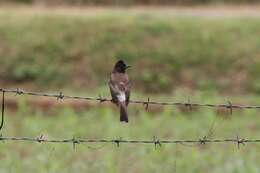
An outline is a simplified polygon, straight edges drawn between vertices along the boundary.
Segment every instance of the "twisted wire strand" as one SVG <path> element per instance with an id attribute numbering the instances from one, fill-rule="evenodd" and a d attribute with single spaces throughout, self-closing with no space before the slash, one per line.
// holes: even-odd
<path id="1" fill-rule="evenodd" d="M 190 143 L 197 144 L 218 143 L 234 143 L 238 145 L 238 148 L 241 144 L 245 145 L 247 143 L 260 143 L 260 139 L 240 139 L 239 137 L 235 138 L 217 139 L 197 139 L 191 140 L 193 139 L 181 140 L 160 140 L 155 138 L 152 140 L 125 140 L 121 138 L 119 139 L 86 139 L 81 138 L 77 139 L 74 137 L 70 139 L 44 139 L 43 136 L 38 137 L 34 138 L 30 137 L 6 137 L 0 136 L 0 141 L 18 141 L 42 143 L 72 143 L 73 145 L 77 144 L 86 143 L 110 143 L 117 144 L 117 146 L 124 143 L 133 144 L 152 144 L 156 146 L 160 146 L 163 144 L 186 144 Z"/>
<path id="2" fill-rule="evenodd" d="M 225 104 L 219 104 L 199 103 L 193 103 L 189 100 L 186 102 L 168 102 L 152 101 L 149 97 L 147 101 L 139 100 L 131 100 L 128 102 L 135 104 L 141 104 L 146 106 L 146 109 L 148 109 L 148 105 L 152 105 L 171 106 L 185 106 L 190 108 L 195 107 L 200 107 L 219 108 L 223 108 L 230 109 L 231 114 L 232 113 L 232 109 L 260 109 L 260 105 L 236 105 L 229 101 Z M 9 93 L 13 93 L 17 95 L 26 95 L 44 97 L 55 98 L 59 100 L 60 99 L 66 99 L 85 100 L 92 101 L 107 102 L 111 102 L 111 98 L 104 98 L 100 96 L 98 97 L 75 96 L 65 95 L 61 92 L 56 92 L 59 94 L 53 94 L 49 93 L 39 92 L 26 91 L 19 89 L 6 89 L 0 88 L 1 93 L 2 92 Z"/>

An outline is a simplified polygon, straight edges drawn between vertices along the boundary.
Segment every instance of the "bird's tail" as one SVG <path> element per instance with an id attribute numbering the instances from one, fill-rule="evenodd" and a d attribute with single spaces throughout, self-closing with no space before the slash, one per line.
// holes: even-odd
<path id="1" fill-rule="evenodd" d="M 120 120 L 121 122 L 125 122 L 128 123 L 128 120 L 127 107 L 125 102 L 121 102 L 119 103 L 120 111 Z"/>

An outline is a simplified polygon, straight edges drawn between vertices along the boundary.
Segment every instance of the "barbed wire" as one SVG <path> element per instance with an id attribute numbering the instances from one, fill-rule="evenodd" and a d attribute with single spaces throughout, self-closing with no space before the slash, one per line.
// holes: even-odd
<path id="1" fill-rule="evenodd" d="M 247 143 L 260 143 L 260 139 L 243 139 L 238 137 L 234 138 L 216 139 L 204 139 L 206 138 L 192 140 L 188 139 L 189 140 L 161 140 L 155 137 L 151 140 L 125 140 L 121 138 L 117 139 L 84 139 L 80 138 L 78 139 L 74 137 L 70 139 L 47 139 L 42 135 L 39 137 L 34 138 L 32 137 L 6 137 L 0 136 L 0 141 L 17 141 L 43 143 L 58 143 L 62 144 L 63 143 L 67 143 L 72 144 L 74 149 L 76 144 L 89 143 L 110 143 L 114 144 L 118 147 L 122 144 L 151 144 L 155 146 L 156 147 L 160 147 L 164 144 L 195 144 L 204 145 L 210 143 L 232 143 L 237 145 L 238 149 L 240 148 L 240 145 L 244 145 Z"/>
<path id="2" fill-rule="evenodd" d="M 152 101 L 148 96 L 147 101 L 137 100 L 130 100 L 129 103 L 137 104 L 141 104 L 144 105 L 146 110 L 148 110 L 150 105 L 172 106 L 183 106 L 187 107 L 190 111 L 195 107 L 199 107 L 220 108 L 224 108 L 229 110 L 230 114 L 232 114 L 234 108 L 235 109 L 260 109 L 260 105 L 253 105 L 255 106 L 249 105 L 238 105 L 234 104 L 233 105 L 231 101 L 229 101 L 225 104 L 219 104 L 199 103 L 192 103 L 190 99 L 190 98 L 185 102 L 168 102 Z M 95 97 L 77 96 L 64 95 L 63 92 L 57 92 L 57 94 L 53 94 L 44 92 L 40 92 L 26 91 L 18 88 L 16 89 L 8 89 L 0 88 L 0 92 L 2 92 L 2 118 L 0 126 L 0 130 L 3 128 L 4 122 L 5 98 L 5 93 L 13 93 L 16 95 L 26 95 L 42 97 L 56 98 L 57 100 L 70 99 L 80 100 L 93 101 L 106 102 L 110 102 L 113 100 L 111 99 L 102 97 L 100 94 L 99 97 Z"/>
<path id="3" fill-rule="evenodd" d="M 260 109 L 260 105 L 240 105 L 232 104 L 231 100 L 226 102 L 228 103 L 223 104 L 219 104 L 199 103 L 195 103 L 191 102 L 190 98 L 185 102 L 167 102 L 153 101 L 148 96 L 147 101 L 141 100 L 130 100 L 129 103 L 137 104 L 141 104 L 144 105 L 146 110 L 148 110 L 150 104 L 151 105 L 172 106 L 185 106 L 192 110 L 192 107 L 201 107 L 220 108 L 224 108 L 229 109 L 231 114 L 232 114 L 233 109 Z M 0 92 L 7 93 L 13 93 L 16 95 L 27 95 L 44 97 L 55 98 L 58 100 L 67 99 L 83 100 L 94 101 L 105 102 L 109 102 L 113 101 L 109 98 L 105 98 L 100 95 L 98 96 L 100 97 L 94 97 L 76 96 L 64 95 L 63 92 L 56 92 L 59 94 L 54 94 L 42 92 L 39 92 L 25 91 L 18 88 L 16 89 L 6 89 L 0 88 Z"/>
<path id="4" fill-rule="evenodd" d="M 243 146 L 247 143 L 260 143 L 260 139 L 240 139 L 237 135 L 237 138 L 219 139 L 208 139 L 212 135 L 213 127 L 214 129 L 215 120 L 214 120 L 209 130 L 208 134 L 201 139 L 189 140 L 160 140 L 155 137 L 151 140 L 123 140 L 122 138 L 118 139 L 77 139 L 74 137 L 71 139 L 45 139 L 43 135 L 39 137 L 34 138 L 30 137 L 4 137 L 0 134 L 0 141 L 23 141 L 45 143 L 69 143 L 73 144 L 74 149 L 76 144 L 85 143 L 114 143 L 119 147 L 122 143 L 143 144 L 152 144 L 156 146 L 154 147 L 161 146 L 164 144 L 181 144 L 185 146 L 187 144 L 196 144 L 219 143 L 233 143 L 237 144 L 238 149 L 242 143 Z M 230 110 L 231 115 L 234 109 L 260 109 L 260 106 L 244 105 L 236 105 L 229 101 L 225 104 L 214 104 L 192 103 L 190 99 L 186 102 L 165 102 L 153 101 L 148 97 L 147 101 L 137 100 L 131 100 L 128 102 L 135 104 L 140 104 L 144 105 L 147 111 L 150 105 L 173 106 L 186 106 L 190 111 L 194 107 L 224 108 Z M 68 99 L 83 100 L 92 101 L 107 102 L 111 102 L 112 100 L 108 98 L 104 98 L 99 95 L 99 97 L 72 96 L 68 95 L 64 95 L 63 92 L 57 92 L 57 94 L 53 94 L 44 92 L 39 92 L 25 91 L 18 88 L 16 89 L 6 89 L 0 88 L 0 92 L 2 92 L 2 120 L 0 126 L 0 130 L 2 129 L 4 122 L 5 98 L 5 93 L 13 93 L 16 95 L 26 95 L 44 97 L 55 98 L 58 100 Z M 194 146 L 190 145 L 188 146 Z"/>

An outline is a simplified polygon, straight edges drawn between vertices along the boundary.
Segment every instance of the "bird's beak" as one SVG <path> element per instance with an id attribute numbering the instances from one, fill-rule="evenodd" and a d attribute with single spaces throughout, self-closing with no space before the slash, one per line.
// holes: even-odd
<path id="1" fill-rule="evenodd" d="M 131 66 L 126 66 L 125 70 L 126 69 L 131 68 Z"/>

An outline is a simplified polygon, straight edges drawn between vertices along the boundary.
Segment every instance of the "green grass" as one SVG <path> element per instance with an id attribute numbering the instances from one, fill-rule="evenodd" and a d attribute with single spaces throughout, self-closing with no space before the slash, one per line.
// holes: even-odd
<path id="1" fill-rule="evenodd" d="M 67 88 L 82 88 L 90 90 L 104 85 L 115 61 L 120 58 L 124 59 L 134 67 L 129 72 L 136 89 L 148 92 L 167 92 L 183 86 L 198 90 L 211 90 L 223 93 L 260 93 L 258 72 L 260 65 L 259 51 L 260 41 L 257 36 L 260 35 L 260 23 L 258 18 L 240 17 L 231 18 L 223 17 L 205 17 L 177 16 L 170 12 L 156 11 L 141 12 L 117 10 L 106 10 L 98 12 L 95 16 L 93 11 L 85 13 L 81 11 L 70 14 L 68 10 L 61 12 L 52 12 L 48 11 L 40 12 L 27 10 L 27 12 L 17 12 L 13 10 L 4 10 L 0 12 L 0 79 L 12 84 L 32 84 L 38 88 L 42 85 L 54 88 L 60 87 Z"/>
<path id="2" fill-rule="evenodd" d="M 6 142 L 0 143 L 1 151 L 0 149 L 1 163 L 0 172 L 103 172 L 170 172 L 174 172 L 175 164 L 177 172 L 232 172 L 236 173 L 249 172 L 259 172 L 259 144 L 253 144 L 241 145 L 238 151 L 236 144 L 208 144 L 204 146 L 196 146 L 190 147 L 182 145 L 168 145 L 166 144 L 159 148 L 155 149 L 153 145 L 121 144 L 119 148 L 114 144 L 83 144 L 77 145 L 74 151 L 71 144 L 47 144 L 24 142 Z M 28 105 L 24 99 L 19 100 L 18 110 L 14 112 L 7 108 L 7 114 L 4 128 L 1 132 L 3 136 L 23 136 L 36 137 L 42 134 L 49 139 L 57 138 L 61 139 L 66 138 L 94 138 L 117 139 L 121 137 L 124 139 L 145 139 L 152 140 L 154 135 L 161 139 L 199 139 L 206 135 L 216 117 L 212 138 L 234 138 L 238 135 L 242 138 L 259 138 L 259 111 L 253 110 L 248 110 L 244 111 L 234 110 L 233 115 L 225 114 L 217 115 L 214 110 L 203 108 L 193 112 L 185 113 L 174 107 L 165 107 L 160 113 L 145 112 L 142 107 L 134 105 L 130 105 L 129 109 L 130 119 L 130 124 L 123 124 L 119 123 L 118 111 L 102 106 L 98 109 L 91 109 L 80 111 L 69 109 L 71 108 L 59 109 L 54 107 L 47 110 L 34 109 L 32 105 Z M 193 96 L 194 101 L 201 101 L 211 103 L 223 103 L 224 98 L 201 93 Z M 236 103 L 257 103 L 258 97 L 229 98 Z M 175 95 L 175 100 L 179 101 L 184 97 L 180 95 Z"/>
<path id="3" fill-rule="evenodd" d="M 133 85 L 132 99 L 138 99 L 142 96 L 148 97 L 158 100 L 184 101 L 191 97 L 192 102 L 215 103 L 226 103 L 229 99 L 235 104 L 258 104 L 259 98 L 256 94 L 260 92 L 259 71 L 260 64 L 259 51 L 260 41 L 257 36 L 260 35 L 260 23 L 258 18 L 237 17 L 233 18 L 219 17 L 184 17 L 161 11 L 140 12 L 116 10 L 117 11 L 106 10 L 93 15 L 93 11 L 88 13 L 80 12 L 71 14 L 67 11 L 57 12 L 27 10 L 29 11 L 0 10 L 0 78 L 1 84 L 15 88 L 25 85 L 27 90 L 32 87 L 37 91 L 44 90 L 69 91 L 96 96 L 100 93 L 104 96 L 109 96 L 106 84 L 109 73 L 116 59 L 123 58 L 134 67 L 129 72 Z M 18 108 L 15 112 L 7 104 L 4 128 L 1 132 L 3 136 L 23 136 L 36 137 L 42 134 L 49 139 L 58 138 L 98 138 L 117 139 L 121 137 L 125 139 L 153 139 L 154 135 L 161 139 L 199 139 L 206 135 L 216 117 L 215 125 L 212 138 L 234 138 L 238 135 L 242 138 L 259 138 L 259 110 L 234 110 L 233 115 L 229 115 L 227 110 L 218 115 L 215 110 L 205 108 L 186 113 L 174 107 L 166 107 L 159 112 L 155 111 L 145 112 L 143 106 L 129 105 L 130 124 L 120 124 L 118 112 L 110 107 L 101 106 L 97 108 L 80 110 L 74 110 L 69 107 L 60 109 L 54 107 L 40 109 L 23 99 L 18 98 Z M 155 149 L 153 145 L 122 144 L 119 148 L 114 144 L 79 144 L 74 151 L 72 145 L 48 144 L 9 141 L 0 143 L 0 155 L 1 161 L 0 172 L 129 172 L 175 172 L 211 172 L 228 172 L 239 173 L 246 172 L 259 173 L 259 144 L 247 144 L 238 150 L 235 144 L 209 144 L 202 146 L 164 145 L 160 148 Z M 239 93 L 237 97 L 228 95 L 222 96 L 218 93 L 230 94 Z M 150 92 L 140 96 L 140 91 Z M 160 95 L 154 94 L 160 91 Z"/>

